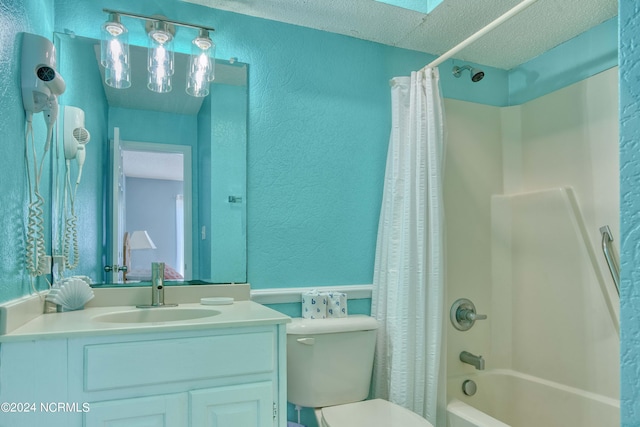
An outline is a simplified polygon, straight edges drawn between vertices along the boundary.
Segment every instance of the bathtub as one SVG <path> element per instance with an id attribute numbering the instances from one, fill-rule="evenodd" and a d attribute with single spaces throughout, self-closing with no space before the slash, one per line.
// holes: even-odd
<path id="1" fill-rule="evenodd" d="M 449 402 L 447 406 L 448 427 L 618 427 L 620 423 L 620 404 L 619 400 L 595 394 L 510 370 L 492 370 L 482 373 L 455 377 L 448 380 L 448 388 Z M 467 396 L 462 393 L 462 382 L 468 379 L 474 380 L 477 386 L 477 393 L 473 396 Z"/>

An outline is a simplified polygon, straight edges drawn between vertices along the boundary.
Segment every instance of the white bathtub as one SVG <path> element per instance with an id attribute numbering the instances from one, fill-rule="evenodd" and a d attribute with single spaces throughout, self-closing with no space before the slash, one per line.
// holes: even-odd
<path id="1" fill-rule="evenodd" d="M 448 427 L 608 427 L 618 427 L 620 423 L 619 418 L 620 404 L 618 400 L 577 389 L 510 370 L 493 370 L 477 374 L 452 378 L 448 380 L 449 403 L 447 407 L 448 419 Z M 462 382 L 467 379 L 475 381 L 477 385 L 477 393 L 473 396 L 467 396 L 462 393 Z"/>

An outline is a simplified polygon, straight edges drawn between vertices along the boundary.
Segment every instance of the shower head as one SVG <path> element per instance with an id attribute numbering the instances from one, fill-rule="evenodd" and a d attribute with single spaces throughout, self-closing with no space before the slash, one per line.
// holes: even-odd
<path id="1" fill-rule="evenodd" d="M 455 66 L 453 68 L 453 74 L 456 78 L 460 77 L 463 70 L 470 70 L 470 75 L 472 82 L 477 82 L 483 79 L 484 73 L 481 69 L 474 68 L 469 65 L 466 65 L 461 67 Z"/>

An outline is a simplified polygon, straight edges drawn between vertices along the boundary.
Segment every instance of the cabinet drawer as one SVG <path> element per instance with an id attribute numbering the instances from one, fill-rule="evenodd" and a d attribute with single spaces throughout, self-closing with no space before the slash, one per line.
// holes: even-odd
<path id="1" fill-rule="evenodd" d="M 126 342 L 88 345 L 84 345 L 84 391 L 88 392 L 160 384 L 271 372 L 275 369 L 274 352 L 274 336 L 270 331 L 239 334 Z"/>

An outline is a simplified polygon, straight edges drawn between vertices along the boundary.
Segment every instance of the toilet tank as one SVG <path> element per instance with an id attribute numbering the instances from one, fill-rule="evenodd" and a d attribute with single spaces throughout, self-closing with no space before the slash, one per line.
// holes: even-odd
<path id="1" fill-rule="evenodd" d="M 366 399 L 369 393 L 375 348 L 377 323 L 372 317 L 361 315 L 352 315 L 342 318 L 316 319 L 307 319 L 295 318 L 287 326 L 287 401 L 297 405 L 315 408 L 355 402 Z"/>

